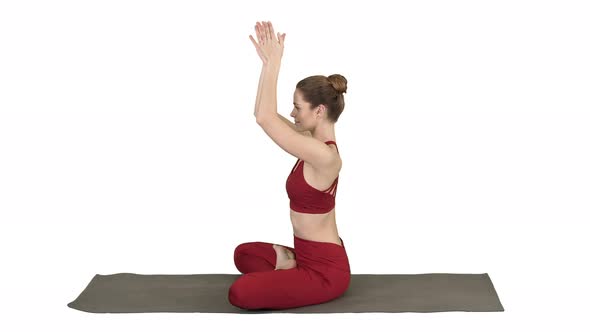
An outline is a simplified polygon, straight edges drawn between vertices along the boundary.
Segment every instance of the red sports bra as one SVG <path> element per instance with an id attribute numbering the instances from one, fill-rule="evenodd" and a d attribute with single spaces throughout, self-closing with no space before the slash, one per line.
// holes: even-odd
<path id="1" fill-rule="evenodd" d="M 328 189 L 321 191 L 310 186 L 305 180 L 303 173 L 303 160 L 298 159 L 286 181 L 286 188 L 288 196 L 290 200 L 290 208 L 295 211 L 304 213 L 317 214 L 321 214 L 329 212 L 335 207 L 335 198 L 339 176 L 335 179 L 333 183 Z M 338 149 L 335 141 L 327 141 L 324 143 L 328 144 L 333 143 Z"/>

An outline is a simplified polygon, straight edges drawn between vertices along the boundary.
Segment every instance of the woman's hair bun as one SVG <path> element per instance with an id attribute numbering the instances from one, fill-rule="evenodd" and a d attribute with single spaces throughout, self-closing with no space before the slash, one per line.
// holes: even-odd
<path id="1" fill-rule="evenodd" d="M 346 93 L 347 89 L 347 81 L 345 77 L 339 74 L 333 74 L 329 76 L 328 77 L 328 81 L 329 80 L 331 84 L 338 93 Z"/>

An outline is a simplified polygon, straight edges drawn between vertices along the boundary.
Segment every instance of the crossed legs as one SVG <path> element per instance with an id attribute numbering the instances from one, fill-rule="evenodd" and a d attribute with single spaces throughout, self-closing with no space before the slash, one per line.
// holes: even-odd
<path id="1" fill-rule="evenodd" d="M 350 271 L 329 270 L 328 274 L 318 273 L 318 267 L 309 265 L 314 263 L 304 256 L 298 258 L 303 259 L 302 264 L 297 264 L 297 251 L 291 247 L 262 242 L 249 242 L 238 245 L 234 252 L 234 261 L 237 269 L 244 274 L 237 278 L 230 287 L 228 297 L 230 303 L 243 309 L 282 309 L 300 307 L 329 301 L 341 295 L 348 284 L 350 276 Z M 319 255 L 322 251 L 322 247 L 318 247 Z"/>

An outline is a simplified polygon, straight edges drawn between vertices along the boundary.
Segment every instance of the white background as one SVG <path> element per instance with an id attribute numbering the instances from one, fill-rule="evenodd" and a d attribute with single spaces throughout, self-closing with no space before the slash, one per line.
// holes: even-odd
<path id="1" fill-rule="evenodd" d="M 192 331 L 203 328 L 297 331 L 308 329 L 428 331 L 585 330 L 588 293 L 586 226 L 590 220 L 590 86 L 589 11 L 584 1 L 365 1 L 350 3 L 331 1 L 120 1 L 12 1 L 0 3 L 0 202 L 2 273 L 2 330 L 129 331 Z M 287 32 L 278 89 L 278 112 L 289 118 L 295 84 L 309 75 L 340 73 L 348 79 L 345 110 L 336 125 L 336 140 L 343 160 L 337 200 L 337 226 L 347 248 L 353 274 L 489 273 L 506 311 L 493 313 L 444 312 L 432 313 L 296 315 L 156 314 L 98 315 L 67 308 L 96 274 L 130 273 L 159 274 L 239 273 L 233 263 L 233 250 L 239 243 L 253 241 L 294 244 L 285 181 L 296 159 L 276 145 L 256 123 L 253 114 L 261 62 L 248 37 L 261 20 L 272 20 L 276 32 Z"/>

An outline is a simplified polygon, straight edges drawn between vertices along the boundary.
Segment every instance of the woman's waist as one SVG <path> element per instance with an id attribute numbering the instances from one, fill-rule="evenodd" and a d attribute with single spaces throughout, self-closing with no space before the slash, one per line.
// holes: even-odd
<path id="1" fill-rule="evenodd" d="M 326 223 L 330 221 L 335 221 L 335 208 L 334 208 L 328 212 L 324 213 L 306 213 L 300 212 L 290 209 L 290 216 L 292 221 L 297 222 L 304 223 L 309 222 L 322 223 Z"/>
<path id="2" fill-rule="evenodd" d="M 294 228 L 301 231 L 316 232 L 324 232 L 335 229 L 335 220 L 334 209 L 328 213 L 324 214 L 309 214 L 301 213 L 291 210 L 290 211 L 290 219 L 292 224 Z"/>
<path id="3" fill-rule="evenodd" d="M 329 214 L 321 216 L 319 215 L 303 215 L 291 212 L 291 219 L 294 235 L 300 238 L 312 241 L 323 242 L 328 242 L 341 245 L 336 225 L 334 214 Z"/>

